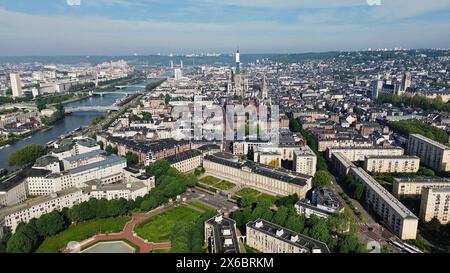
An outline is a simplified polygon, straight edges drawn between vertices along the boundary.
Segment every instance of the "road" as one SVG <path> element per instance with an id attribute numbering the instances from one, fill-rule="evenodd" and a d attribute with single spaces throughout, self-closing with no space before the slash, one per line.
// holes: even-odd
<path id="1" fill-rule="evenodd" d="M 377 241 L 380 245 L 388 248 L 390 252 L 394 253 L 398 253 L 402 251 L 386 242 L 389 239 L 394 239 L 397 237 L 377 222 L 372 216 L 371 214 L 367 212 L 360 202 L 348 196 L 353 205 L 361 214 L 363 220 L 360 220 L 353 211 L 346 203 L 338 193 L 341 192 L 345 192 L 341 185 L 337 181 L 335 176 L 329 172 L 332 179 L 332 184 L 331 188 L 336 195 L 340 200 L 344 206 L 346 211 L 350 213 L 355 220 L 358 230 L 357 234 L 361 241 L 367 242 L 372 241 Z"/>

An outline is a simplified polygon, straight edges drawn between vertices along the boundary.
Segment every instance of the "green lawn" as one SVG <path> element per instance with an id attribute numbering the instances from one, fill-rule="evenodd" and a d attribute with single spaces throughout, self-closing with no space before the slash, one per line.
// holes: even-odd
<path id="1" fill-rule="evenodd" d="M 183 221 L 189 222 L 193 222 L 200 217 L 202 213 L 200 212 L 184 206 L 172 208 L 141 223 L 135 227 L 135 231 L 140 237 L 149 241 L 150 242 L 170 242 L 170 234 L 176 222 Z"/>
<path id="2" fill-rule="evenodd" d="M 198 181 L 202 184 L 204 184 L 215 188 L 219 190 L 228 190 L 233 188 L 236 186 L 235 184 L 225 180 L 222 180 L 218 178 L 211 176 L 207 176 L 202 178 Z"/>
<path id="3" fill-rule="evenodd" d="M 201 178 L 199 181 L 204 184 L 210 185 L 212 186 L 220 182 L 221 180 L 221 179 L 211 176 L 208 176 Z"/>
<path id="4" fill-rule="evenodd" d="M 54 236 L 48 237 L 44 241 L 36 251 L 38 253 L 56 253 L 64 249 L 70 241 L 77 241 L 79 242 L 87 239 L 97 234 L 121 232 L 126 224 L 132 218 L 128 217 L 119 217 L 115 218 L 95 219 L 71 226 L 64 231 Z"/>
<path id="5" fill-rule="evenodd" d="M 250 188 L 244 188 L 236 192 L 236 195 L 240 197 L 242 197 L 248 195 L 252 195 L 256 197 L 257 196 L 261 193 L 260 192 L 254 189 Z"/>
<path id="6" fill-rule="evenodd" d="M 188 204 L 196 208 L 203 210 L 204 212 L 211 211 L 215 211 L 216 209 L 199 201 L 192 201 L 188 202 Z"/>
<path id="7" fill-rule="evenodd" d="M 237 185 L 228 181 L 227 181 L 224 180 L 220 182 L 213 186 L 221 190 L 228 190 L 233 188 Z"/>

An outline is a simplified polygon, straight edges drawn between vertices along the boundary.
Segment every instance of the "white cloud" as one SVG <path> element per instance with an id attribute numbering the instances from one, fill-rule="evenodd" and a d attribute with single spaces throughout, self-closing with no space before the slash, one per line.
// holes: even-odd
<path id="1" fill-rule="evenodd" d="M 337 50 L 388 47 L 443 47 L 450 43 L 450 23 L 423 23 L 415 25 L 404 23 L 396 23 L 394 28 L 374 25 L 366 26 L 355 23 L 320 24 L 311 18 L 295 24 L 285 24 L 268 20 L 253 21 L 245 24 L 237 22 L 223 24 L 219 23 L 190 23 L 164 22 L 148 20 L 122 20 L 96 16 L 87 16 L 79 17 L 58 15 L 54 16 L 32 15 L 20 12 L 9 11 L 0 7 L 0 34 L 5 43 L 0 43 L 0 51 L 2 55 L 113 55 L 138 53 L 144 54 L 161 52 L 165 53 L 174 52 L 181 53 L 211 50 L 225 52 L 232 52 L 236 44 L 240 45 L 243 52 L 295 52 Z"/>
<path id="2" fill-rule="evenodd" d="M 81 0 L 66 0 L 67 4 L 67 5 L 72 6 L 80 6 L 81 4 Z"/>

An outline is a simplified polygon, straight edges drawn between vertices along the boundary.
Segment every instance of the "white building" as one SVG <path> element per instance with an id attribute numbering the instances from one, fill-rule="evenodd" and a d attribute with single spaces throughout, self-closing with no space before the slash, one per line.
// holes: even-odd
<path id="1" fill-rule="evenodd" d="M 293 161 L 294 171 L 304 174 L 312 176 L 314 176 L 316 172 L 317 158 L 316 154 L 313 151 L 309 146 L 305 145 L 300 150 L 294 151 L 294 159 Z"/>
<path id="2" fill-rule="evenodd" d="M 22 90 L 20 74 L 16 73 L 12 73 L 10 74 L 10 78 L 12 93 L 13 97 L 22 97 L 23 95 L 23 90 Z"/>
<path id="3" fill-rule="evenodd" d="M 325 243 L 319 241 L 267 221 L 260 219 L 250 222 L 246 226 L 246 241 L 247 245 L 264 253 L 330 253 L 329 249 Z"/>
<path id="4" fill-rule="evenodd" d="M 142 197 L 150 191 L 151 187 L 141 182 L 135 183 L 124 183 L 112 185 L 104 185 L 98 181 L 92 181 L 87 183 L 81 188 L 73 187 L 57 192 L 37 197 L 23 203 L 13 206 L 0 209 L 0 222 L 3 221 L 3 225 L 10 228 L 14 232 L 20 222 L 26 223 L 34 218 L 38 218 L 43 215 L 56 210 L 60 211 L 64 208 L 70 208 L 73 206 L 89 200 L 90 198 L 103 199 L 103 198 L 108 200 L 124 198 L 128 200 Z"/>

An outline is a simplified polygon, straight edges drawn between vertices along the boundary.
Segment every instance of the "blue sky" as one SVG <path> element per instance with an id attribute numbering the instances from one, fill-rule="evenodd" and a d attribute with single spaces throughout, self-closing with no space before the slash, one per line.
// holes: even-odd
<path id="1" fill-rule="evenodd" d="M 243 53 L 278 53 L 313 52 L 335 50 L 357 50 L 369 48 L 399 47 L 408 48 L 437 47 L 450 48 L 450 1 L 444 0 L 264 0 L 103 0 L 0 0 L 0 55 L 106 55 L 171 53 L 232 52 L 238 44 Z"/>

